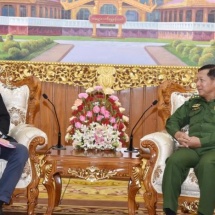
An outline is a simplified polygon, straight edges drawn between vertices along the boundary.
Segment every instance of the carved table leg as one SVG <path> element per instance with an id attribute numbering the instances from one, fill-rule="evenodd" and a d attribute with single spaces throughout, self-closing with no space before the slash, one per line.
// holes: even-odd
<path id="1" fill-rule="evenodd" d="M 55 206 L 58 206 L 60 202 L 62 187 L 62 181 L 61 177 L 59 173 L 58 173 L 54 175 L 55 187 L 55 194 L 56 192 L 55 201 Z"/>
<path id="2" fill-rule="evenodd" d="M 140 168 L 136 167 L 133 167 L 132 171 L 132 175 L 130 181 L 129 179 L 128 190 L 128 214 L 131 215 L 135 215 L 135 210 L 137 210 L 139 206 L 136 202 L 135 198 L 138 191 L 141 187 L 141 179 Z"/>
<path id="3" fill-rule="evenodd" d="M 55 186 L 54 182 L 55 183 L 53 176 L 53 165 L 51 164 L 44 164 L 44 177 L 43 184 L 45 187 L 47 191 L 48 197 L 48 205 L 47 210 L 45 214 L 46 215 L 51 215 L 55 206 L 56 202 L 56 197 Z"/>

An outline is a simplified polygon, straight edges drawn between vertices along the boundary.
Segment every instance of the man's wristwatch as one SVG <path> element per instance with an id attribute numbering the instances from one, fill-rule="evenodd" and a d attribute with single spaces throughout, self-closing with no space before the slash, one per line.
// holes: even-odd
<path id="1" fill-rule="evenodd" d="M 7 139 L 7 135 L 3 134 L 0 130 L 0 138 L 5 139 Z"/>

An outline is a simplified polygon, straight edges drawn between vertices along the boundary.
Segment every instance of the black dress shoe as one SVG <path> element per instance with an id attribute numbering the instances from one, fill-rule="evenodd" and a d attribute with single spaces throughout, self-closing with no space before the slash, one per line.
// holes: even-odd
<path id="1" fill-rule="evenodd" d="M 0 209 L 0 215 L 4 215 L 2 208 L 1 206 Z"/>
<path id="2" fill-rule="evenodd" d="M 176 215 L 176 213 L 169 208 L 164 208 L 164 211 L 166 215 Z"/>

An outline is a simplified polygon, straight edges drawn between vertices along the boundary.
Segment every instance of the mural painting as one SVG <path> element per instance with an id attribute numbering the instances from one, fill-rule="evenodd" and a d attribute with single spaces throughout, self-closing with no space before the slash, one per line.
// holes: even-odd
<path id="1" fill-rule="evenodd" d="M 32 0 L 26 1 L 9 0 L 11 1 L 0 1 L 0 60 L 15 60 L 39 62 L 55 62 L 91 64 L 139 65 L 194 66 L 199 66 L 209 63 L 215 63 L 215 0 L 93 0 L 49 0 L 45 1 L 41 0 Z"/>

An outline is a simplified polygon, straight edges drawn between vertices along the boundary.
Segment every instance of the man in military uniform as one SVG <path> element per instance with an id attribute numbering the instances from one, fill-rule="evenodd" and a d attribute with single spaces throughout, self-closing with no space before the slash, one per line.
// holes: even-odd
<path id="1" fill-rule="evenodd" d="M 172 215 L 176 214 L 178 206 L 178 197 L 180 196 L 181 186 L 188 174 L 190 168 L 194 168 L 195 173 L 197 177 L 200 190 L 200 197 L 198 209 L 198 215 L 212 215 L 215 207 L 215 65 L 204 65 L 199 69 L 197 74 L 196 85 L 199 95 L 192 98 L 186 102 L 179 108 L 176 111 L 167 121 L 166 126 L 168 133 L 174 137 L 179 143 L 179 148 L 167 159 L 163 179 L 162 189 L 164 198 L 164 205 L 163 203 L 164 212 L 168 215 Z M 180 129 L 189 124 L 189 134 L 187 134 Z"/>
<path id="2" fill-rule="evenodd" d="M 0 215 L 3 215 L 2 206 L 5 203 L 9 203 L 13 192 L 17 183 L 19 180 L 23 171 L 23 169 L 28 158 L 28 149 L 23 145 L 18 143 L 11 137 L 7 135 L 9 130 L 10 122 L 10 117 L 3 100 L 1 94 L 0 95 L 0 159 L 3 159 L 7 161 L 7 164 L 5 169 L 0 179 Z M 12 145 L 10 145 L 10 142 L 12 142 Z M 13 146 L 15 147 L 13 148 L 9 148 Z"/>

